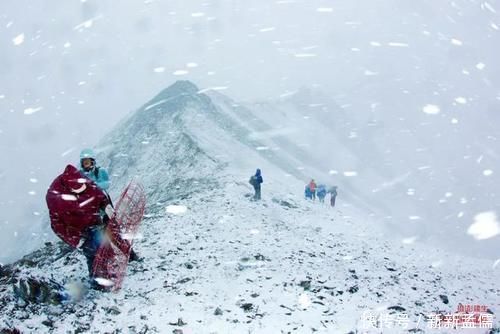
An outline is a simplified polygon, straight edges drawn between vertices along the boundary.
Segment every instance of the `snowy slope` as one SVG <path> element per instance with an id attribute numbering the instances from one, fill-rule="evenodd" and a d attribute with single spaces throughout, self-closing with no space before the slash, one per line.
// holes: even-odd
<path id="1" fill-rule="evenodd" d="M 13 326 L 27 332 L 42 332 L 63 333 L 70 329 L 86 332 L 146 332 L 169 333 L 178 327 L 185 333 L 310 333 L 316 331 L 326 333 L 345 333 L 363 329 L 362 314 L 367 310 L 382 315 L 391 306 L 403 307 L 411 320 L 408 329 L 415 328 L 420 314 L 426 315 L 439 310 L 453 312 L 459 303 L 488 305 L 497 315 L 500 308 L 499 272 L 493 270 L 490 263 L 455 256 L 416 244 L 403 244 L 380 237 L 375 227 L 359 216 L 347 205 L 335 210 L 298 199 L 290 199 L 278 189 L 265 186 L 265 200 L 260 203 L 250 202 L 244 195 L 251 191 L 245 183 L 222 178 L 218 182 L 227 185 L 222 189 L 200 193 L 174 203 L 188 207 L 185 214 L 145 220 L 136 247 L 146 259 L 143 263 L 131 264 L 123 290 L 116 294 L 93 293 L 87 300 L 63 309 L 38 306 L 19 308 L 8 290 L 2 292 L 2 326 Z M 59 280 L 64 272 L 65 280 L 80 279 L 85 271 L 82 255 L 73 255 L 36 268 L 23 268 L 24 272 L 50 275 Z M 424 332 L 434 333 L 439 331 L 427 329 L 423 320 L 419 327 Z M 187 325 L 168 325 L 177 322 L 180 317 Z M 277 203 L 281 198 L 296 208 Z M 445 305 L 439 295 L 447 296 L 450 302 Z M 222 312 L 221 316 L 213 314 L 218 307 Z"/>
<path id="2" fill-rule="evenodd" d="M 280 142 L 282 149 L 271 146 L 268 137 L 258 135 L 266 132 L 266 124 L 249 125 L 240 121 L 246 112 L 235 113 L 214 94 L 199 93 L 197 87 L 188 82 L 179 82 L 164 91 L 116 127 L 101 143 L 100 159 L 113 175 L 113 195 L 133 176 L 143 181 L 148 194 L 148 212 L 136 241 L 136 248 L 145 258 L 144 262 L 131 264 L 123 289 L 116 294 L 91 293 L 85 300 L 62 307 L 24 305 L 12 297 L 11 284 L 19 274 L 49 277 L 68 283 L 81 281 L 85 277 L 84 257 L 76 252 L 60 257 L 61 245 L 50 245 L 0 272 L 0 328 L 18 328 L 24 332 L 167 333 L 179 328 L 184 333 L 335 333 L 362 332 L 365 326 L 362 319 L 365 310 L 380 314 L 391 312 L 388 307 L 401 306 L 410 319 L 408 329 L 415 328 L 419 316 L 438 311 L 453 312 L 459 303 L 485 305 L 496 315 L 500 312 L 499 267 L 490 262 L 458 256 L 394 236 L 390 236 L 362 210 L 340 196 L 337 209 L 302 200 L 305 173 L 295 164 L 303 158 L 293 142 Z M 251 202 L 249 198 L 252 191 L 246 180 L 257 166 L 264 172 L 263 202 Z M 424 332 L 438 332 L 427 328 L 422 320 L 419 327 Z M 179 208 L 187 208 L 184 214 L 170 214 Z M 371 332 L 392 332 L 382 327 Z"/>

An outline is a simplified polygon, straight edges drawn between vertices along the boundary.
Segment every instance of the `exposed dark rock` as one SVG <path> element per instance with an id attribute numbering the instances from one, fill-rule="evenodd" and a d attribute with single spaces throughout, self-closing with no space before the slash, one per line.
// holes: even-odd
<path id="1" fill-rule="evenodd" d="M 398 305 L 394 306 L 391 306 L 386 309 L 391 310 L 393 310 L 399 312 L 405 312 L 406 310 L 406 309 L 400 306 L 396 306 Z"/>
<path id="2" fill-rule="evenodd" d="M 273 202 L 278 204 L 286 208 L 295 209 L 299 208 L 298 207 L 298 206 L 290 202 L 290 201 L 273 198 L 272 200 Z"/>
<path id="3" fill-rule="evenodd" d="M 103 309 L 107 312 L 106 313 L 113 315 L 117 315 L 121 313 L 121 312 L 117 306 L 110 306 L 112 307 L 105 308 Z"/>
<path id="4" fill-rule="evenodd" d="M 244 303 L 240 306 L 245 312 L 249 312 L 253 310 L 254 306 L 252 303 Z"/>
<path id="5" fill-rule="evenodd" d="M 0 329 L 0 334 L 21 334 L 21 331 L 15 328 L 2 328 L 4 329 Z"/>
<path id="6" fill-rule="evenodd" d="M 47 320 L 42 321 L 42 324 L 50 328 L 53 328 L 53 321 L 49 319 L 45 319 Z"/>
<path id="7" fill-rule="evenodd" d="M 311 286 L 311 281 L 301 281 L 299 285 L 306 291 L 310 290 Z"/>
<path id="8" fill-rule="evenodd" d="M 168 323 L 170 324 L 168 325 L 177 326 L 184 326 L 188 324 L 186 323 L 181 319 L 183 318 L 177 318 L 179 319 L 175 322 Z"/>
<path id="9" fill-rule="evenodd" d="M 445 295 L 439 295 L 440 298 L 444 304 L 448 304 L 449 302 L 449 300 L 447 296 Z"/>
<path id="10" fill-rule="evenodd" d="M 256 254 L 254 257 L 255 259 L 259 261 L 263 261 L 268 260 L 265 256 L 259 253 L 260 254 Z"/>
<path id="11" fill-rule="evenodd" d="M 350 293 L 354 293 L 358 292 L 359 288 L 356 284 L 355 286 L 350 287 L 348 290 Z"/>
<path id="12" fill-rule="evenodd" d="M 176 284 L 184 284 L 192 280 L 190 279 L 192 278 L 184 278 L 178 281 L 177 282 Z"/>

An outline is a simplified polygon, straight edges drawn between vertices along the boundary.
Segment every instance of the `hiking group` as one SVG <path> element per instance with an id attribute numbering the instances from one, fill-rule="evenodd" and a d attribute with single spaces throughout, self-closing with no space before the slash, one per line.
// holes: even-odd
<path id="1" fill-rule="evenodd" d="M 327 194 L 330 194 L 330 206 L 335 208 L 335 204 L 337 195 L 337 186 L 332 186 L 327 189 L 327 185 L 321 184 L 317 185 L 314 179 L 310 179 L 312 180 L 306 185 L 305 190 L 305 198 L 314 201 L 317 197 L 320 203 L 324 203 L 326 198 Z M 261 200 L 261 186 L 263 182 L 262 174 L 261 169 L 257 169 L 254 175 L 250 176 L 249 183 L 254 187 L 254 195 L 251 200 Z"/>
<path id="2" fill-rule="evenodd" d="M 310 179 L 312 180 L 305 186 L 305 198 L 310 200 L 315 201 L 316 197 L 317 197 L 320 203 L 324 203 L 326 198 L 327 194 L 330 194 L 330 203 L 331 207 L 335 207 L 335 205 L 337 194 L 337 186 L 333 186 L 327 189 L 327 185 L 321 184 L 317 185 L 314 179 Z"/>

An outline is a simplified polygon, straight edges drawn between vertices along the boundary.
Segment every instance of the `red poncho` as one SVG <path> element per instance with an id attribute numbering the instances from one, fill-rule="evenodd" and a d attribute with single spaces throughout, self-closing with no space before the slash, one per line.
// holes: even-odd
<path id="1" fill-rule="evenodd" d="M 84 232 L 88 227 L 102 223 L 101 222 L 99 210 L 105 208 L 109 201 L 105 193 L 97 187 L 95 183 L 81 174 L 77 168 L 69 164 L 63 173 L 56 178 L 52 183 L 47 192 L 46 201 L 48 206 L 52 230 L 64 241 L 75 248 L 78 244 Z"/>

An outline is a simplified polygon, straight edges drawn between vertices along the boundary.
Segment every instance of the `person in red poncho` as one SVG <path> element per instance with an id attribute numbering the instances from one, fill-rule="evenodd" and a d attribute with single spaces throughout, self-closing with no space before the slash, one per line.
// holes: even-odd
<path id="1" fill-rule="evenodd" d="M 96 251 L 99 247 L 103 237 L 104 225 L 100 212 L 101 211 L 111 212 L 110 202 L 107 195 L 91 180 L 80 173 L 78 169 L 72 165 L 68 165 L 62 174 L 57 177 L 52 183 L 49 188 L 46 195 L 46 201 L 48 206 L 52 230 L 65 242 L 75 248 L 81 248 L 86 258 L 90 277 L 92 278 L 92 267 Z"/>
<path id="2" fill-rule="evenodd" d="M 314 179 L 312 179 L 309 184 L 309 188 L 312 196 L 312 200 L 314 201 L 316 197 L 316 187 L 317 187 L 316 183 Z"/>

